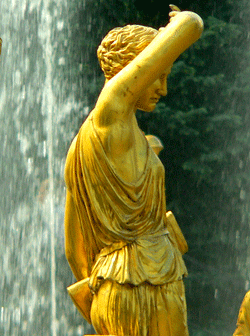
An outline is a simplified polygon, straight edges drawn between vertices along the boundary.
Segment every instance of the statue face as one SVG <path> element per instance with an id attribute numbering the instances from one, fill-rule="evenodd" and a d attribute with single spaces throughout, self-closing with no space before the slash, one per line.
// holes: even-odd
<path id="1" fill-rule="evenodd" d="M 171 71 L 171 67 L 165 70 L 155 81 L 155 82 L 150 85 L 142 94 L 137 102 L 136 107 L 141 110 L 147 112 L 151 112 L 155 109 L 156 105 L 161 97 L 162 96 L 166 96 L 167 92 L 167 77 L 170 73 Z"/>

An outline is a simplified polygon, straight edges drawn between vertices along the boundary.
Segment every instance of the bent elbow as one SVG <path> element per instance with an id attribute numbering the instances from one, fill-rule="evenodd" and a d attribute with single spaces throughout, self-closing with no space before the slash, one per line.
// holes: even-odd
<path id="1" fill-rule="evenodd" d="M 187 12 L 182 12 L 189 17 L 190 24 L 194 25 L 193 26 L 194 31 L 198 33 L 199 37 L 203 31 L 204 27 L 204 24 L 202 19 L 199 15 L 195 13 L 190 11 L 185 11 Z"/>
<path id="2" fill-rule="evenodd" d="M 195 17 L 194 16 L 194 20 L 196 24 L 197 29 L 200 33 L 200 36 L 203 31 L 204 27 L 204 23 L 202 19 L 198 14 L 194 13 L 193 13 Z"/>

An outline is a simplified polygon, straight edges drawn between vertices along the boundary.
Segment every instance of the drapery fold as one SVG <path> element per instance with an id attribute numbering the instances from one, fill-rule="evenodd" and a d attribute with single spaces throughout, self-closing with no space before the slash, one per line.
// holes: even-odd
<path id="1" fill-rule="evenodd" d="M 84 240 L 89 266 L 90 286 L 95 286 L 96 278 L 113 280 L 119 283 L 127 283 L 138 285 L 146 281 L 156 285 L 181 279 L 187 272 L 180 252 L 172 245 L 167 229 L 165 198 L 165 174 L 163 164 L 147 144 L 147 158 L 143 173 L 135 183 L 127 183 L 117 174 L 103 147 L 90 114 L 82 126 L 70 150 L 72 159 L 66 161 L 67 178 L 67 186 L 73 197 L 76 206 Z"/>

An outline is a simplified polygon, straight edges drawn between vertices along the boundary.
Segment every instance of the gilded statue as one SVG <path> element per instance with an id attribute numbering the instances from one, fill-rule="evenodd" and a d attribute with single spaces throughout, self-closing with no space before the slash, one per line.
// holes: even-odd
<path id="1" fill-rule="evenodd" d="M 237 323 L 237 327 L 233 335 L 234 336 L 250 336 L 250 291 L 248 291 L 245 295 L 245 296 L 242 302 L 238 316 Z"/>
<path id="2" fill-rule="evenodd" d="M 153 135 L 146 135 L 145 138 L 146 138 L 148 142 L 150 147 L 152 148 L 156 155 L 160 155 L 159 154 L 164 148 L 164 147 L 160 139 L 157 137 Z"/>
<path id="3" fill-rule="evenodd" d="M 111 30 L 102 41 L 97 52 L 100 65 L 104 73 L 106 80 L 95 106 L 81 127 L 68 152 L 65 169 L 65 179 L 67 190 L 65 216 L 65 237 L 66 255 L 77 282 L 68 288 L 69 293 L 79 310 L 88 322 L 92 323 L 97 333 L 105 335 L 136 336 L 188 335 L 186 304 L 183 278 L 187 272 L 182 256 L 187 250 L 187 245 L 179 227 L 172 213 L 166 211 L 165 188 L 165 173 L 163 165 L 138 126 L 136 118 L 137 109 L 150 113 L 154 110 L 159 99 L 167 94 L 167 79 L 174 60 L 200 37 L 203 29 L 203 22 L 197 14 L 187 11 L 181 12 L 175 8 L 170 14 L 170 21 L 165 27 L 158 30 L 138 25 L 129 25 Z"/>

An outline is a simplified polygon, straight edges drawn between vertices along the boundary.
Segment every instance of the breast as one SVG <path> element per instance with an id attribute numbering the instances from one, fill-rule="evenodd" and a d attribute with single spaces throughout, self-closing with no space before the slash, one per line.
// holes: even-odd
<path id="1" fill-rule="evenodd" d="M 146 165 L 148 156 L 148 146 L 146 141 L 142 134 L 138 135 L 130 134 L 125 143 L 125 147 L 122 141 L 120 145 L 123 148 L 116 150 L 116 155 L 112 155 L 110 159 L 114 168 L 114 169 L 119 176 L 128 183 L 132 183 L 137 181 L 141 176 L 145 170 Z"/>

